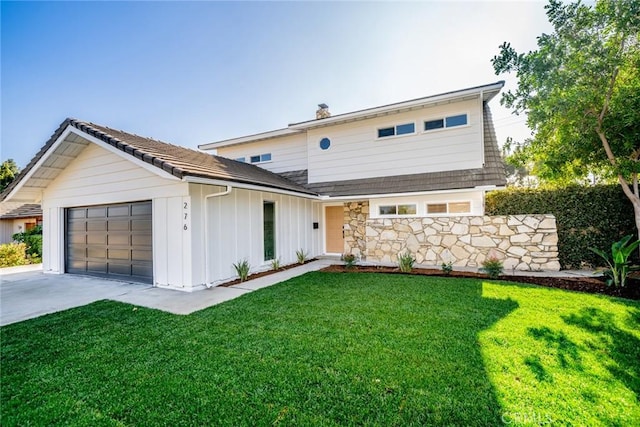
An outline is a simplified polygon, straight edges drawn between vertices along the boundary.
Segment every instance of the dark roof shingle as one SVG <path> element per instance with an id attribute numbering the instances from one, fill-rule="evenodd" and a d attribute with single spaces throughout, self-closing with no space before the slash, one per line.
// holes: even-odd
<path id="1" fill-rule="evenodd" d="M 4 202 L 0 204 L 0 219 L 12 219 L 29 218 L 42 217 L 42 212 L 41 205 L 37 204 L 27 204 L 11 202 Z"/>

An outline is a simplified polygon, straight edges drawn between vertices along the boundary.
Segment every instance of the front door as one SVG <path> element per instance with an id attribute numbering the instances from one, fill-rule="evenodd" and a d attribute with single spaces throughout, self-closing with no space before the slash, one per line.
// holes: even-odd
<path id="1" fill-rule="evenodd" d="M 344 212 L 343 206 L 325 206 L 325 213 L 326 235 L 326 253 L 335 253 L 342 254 L 344 250 L 343 232 Z"/>

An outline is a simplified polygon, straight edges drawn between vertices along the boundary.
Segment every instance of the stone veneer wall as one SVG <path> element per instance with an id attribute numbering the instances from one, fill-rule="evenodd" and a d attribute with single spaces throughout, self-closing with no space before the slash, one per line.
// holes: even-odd
<path id="1" fill-rule="evenodd" d="M 369 217 L 369 202 L 367 201 L 344 203 L 344 254 L 352 254 L 364 260 L 366 256 L 365 254 L 366 248 L 366 232 L 365 225 Z"/>
<path id="2" fill-rule="evenodd" d="M 418 264 L 440 265 L 449 261 L 455 266 L 480 267 L 487 257 L 494 256 L 502 260 L 506 271 L 512 269 L 528 271 L 547 270 L 556 271 L 560 269 L 557 244 L 558 240 L 555 217 L 551 215 L 478 216 L 411 218 L 375 219 L 367 219 L 368 203 L 345 203 L 345 253 L 352 253 L 367 261 L 393 263 L 397 262 L 397 254 L 408 251 L 413 254 Z"/>

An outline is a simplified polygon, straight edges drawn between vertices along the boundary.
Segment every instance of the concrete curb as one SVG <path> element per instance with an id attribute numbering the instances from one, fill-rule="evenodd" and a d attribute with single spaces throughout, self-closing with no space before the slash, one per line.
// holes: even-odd
<path id="1" fill-rule="evenodd" d="M 0 276 L 29 272 L 40 271 L 42 270 L 42 263 L 38 264 L 25 265 L 21 266 L 9 267 L 0 268 Z"/>

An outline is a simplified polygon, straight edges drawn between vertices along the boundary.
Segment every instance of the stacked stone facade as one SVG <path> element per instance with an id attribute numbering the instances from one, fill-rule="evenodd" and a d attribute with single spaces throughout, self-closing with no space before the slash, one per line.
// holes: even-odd
<path id="1" fill-rule="evenodd" d="M 556 271 L 560 269 L 557 244 L 558 240 L 555 217 L 551 215 L 477 216 L 369 219 L 369 202 L 344 203 L 345 219 L 345 253 L 353 254 L 367 262 L 396 263 L 398 253 L 410 252 L 419 264 L 437 265 L 450 262 L 455 266 L 464 267 L 480 267 L 485 259 L 492 256 L 502 260 L 507 271 L 511 269 L 529 271 L 549 270 Z"/>

